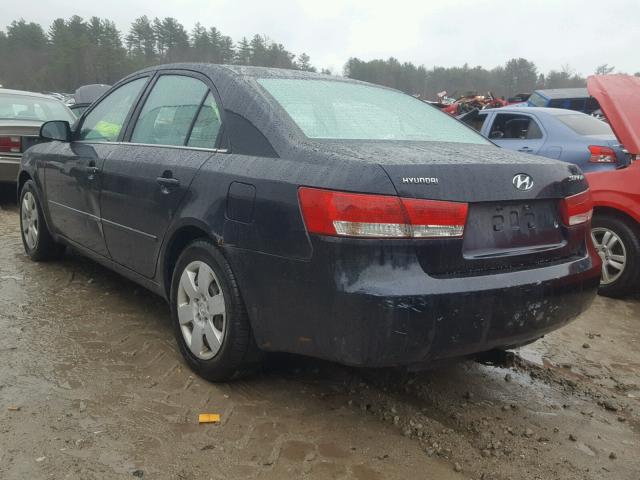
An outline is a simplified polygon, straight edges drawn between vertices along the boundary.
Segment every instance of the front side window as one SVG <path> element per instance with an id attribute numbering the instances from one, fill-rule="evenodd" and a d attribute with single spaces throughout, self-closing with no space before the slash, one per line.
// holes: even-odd
<path id="1" fill-rule="evenodd" d="M 489 138 L 496 140 L 526 140 L 539 139 L 543 137 L 542 130 L 536 121 L 531 117 L 526 115 L 510 114 L 497 114 L 491 128 Z"/>
<path id="2" fill-rule="evenodd" d="M 81 127 L 79 135 L 79 140 L 91 140 L 112 142 L 117 140 L 126 120 L 127 116 L 140 92 L 148 80 L 147 76 L 132 81 L 116 89 L 106 97 L 87 115 Z"/>
<path id="3" fill-rule="evenodd" d="M 137 121 L 130 141 L 136 143 L 181 146 L 185 145 L 192 125 L 208 90 L 207 86 L 201 81 L 191 77 L 175 75 L 163 75 L 157 81 L 147 99 Z"/>
<path id="4" fill-rule="evenodd" d="M 489 144 L 482 136 L 467 128 L 459 122 L 435 108 L 411 96 L 389 89 L 340 81 L 297 79 L 257 79 L 258 83 L 281 105 L 289 116 L 307 137 L 318 139 L 384 140 L 405 141 L 436 141 L 477 144 Z"/>

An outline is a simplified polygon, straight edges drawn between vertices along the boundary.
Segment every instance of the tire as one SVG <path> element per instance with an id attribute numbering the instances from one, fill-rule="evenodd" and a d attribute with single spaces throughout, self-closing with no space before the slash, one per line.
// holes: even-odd
<path id="1" fill-rule="evenodd" d="M 52 260 L 60 258 L 64 254 L 65 247 L 54 240 L 50 232 L 46 223 L 34 183 L 32 180 L 28 180 L 23 186 L 20 193 L 20 201 L 19 205 L 20 213 L 20 228 L 23 245 L 26 253 L 33 260 L 38 262 Z"/>
<path id="2" fill-rule="evenodd" d="M 232 380 L 254 372 L 260 363 L 262 356 L 255 343 L 244 303 L 234 275 L 229 264 L 221 252 L 208 241 L 196 240 L 184 249 L 178 260 L 172 276 L 170 296 L 170 305 L 175 337 L 182 354 L 192 370 L 205 379 L 215 382 Z M 201 283 L 202 279 L 208 279 L 206 284 Z"/>
<path id="3" fill-rule="evenodd" d="M 603 261 L 603 274 L 599 290 L 600 295 L 615 298 L 621 298 L 638 291 L 640 278 L 640 230 L 638 225 L 619 217 L 608 215 L 595 215 L 592 224 L 592 237 L 597 250 Z M 620 269 L 621 260 L 624 255 L 623 269 Z"/>

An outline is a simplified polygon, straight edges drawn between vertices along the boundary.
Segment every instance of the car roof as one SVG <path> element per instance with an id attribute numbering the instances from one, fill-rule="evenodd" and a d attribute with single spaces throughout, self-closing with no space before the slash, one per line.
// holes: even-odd
<path id="1" fill-rule="evenodd" d="M 50 95 L 34 92 L 17 90 L 2 88 L 0 88 L 0 94 L 16 95 L 27 96 L 38 97 L 36 98 L 56 99 Z"/>
<path id="2" fill-rule="evenodd" d="M 370 83 L 345 77 L 291 69 L 266 67 L 246 66 L 205 63 L 173 63 L 149 67 L 133 73 L 124 79 L 143 73 L 165 70 L 190 70 L 203 73 L 214 80 L 219 79 L 224 79 L 228 81 L 236 82 L 243 79 L 254 78 L 313 79 L 367 85 L 390 90 L 396 90 L 389 87 Z"/>
<path id="3" fill-rule="evenodd" d="M 493 109 L 480 110 L 480 113 L 489 113 L 490 111 L 494 111 L 502 113 L 518 113 L 529 114 L 533 113 L 545 115 L 556 116 L 575 114 L 582 115 L 587 115 L 581 112 L 567 109 L 540 107 L 516 107 L 507 106 Z"/>
<path id="4" fill-rule="evenodd" d="M 543 89 L 537 90 L 533 93 L 538 93 L 549 99 L 565 98 L 580 97 L 588 97 L 590 96 L 586 88 L 559 88 L 557 89 Z"/>

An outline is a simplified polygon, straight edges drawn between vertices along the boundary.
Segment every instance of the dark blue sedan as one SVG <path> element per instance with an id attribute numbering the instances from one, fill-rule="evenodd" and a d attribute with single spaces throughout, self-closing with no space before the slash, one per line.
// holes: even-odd
<path id="1" fill-rule="evenodd" d="M 608 124 L 594 117 L 576 111 L 552 108 L 522 107 L 503 107 L 503 108 L 481 111 L 474 115 L 466 115 L 463 120 L 499 146 L 511 150 L 539 155 L 576 164 L 585 172 L 610 169 L 614 169 L 620 164 L 626 164 L 627 153 L 619 142 Z"/>

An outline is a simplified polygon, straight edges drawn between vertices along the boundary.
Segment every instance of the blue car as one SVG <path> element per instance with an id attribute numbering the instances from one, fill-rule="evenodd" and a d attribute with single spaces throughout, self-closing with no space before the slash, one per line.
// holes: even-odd
<path id="1" fill-rule="evenodd" d="M 460 119 L 499 146 L 511 150 L 539 155 L 571 163 L 577 164 L 584 172 L 614 169 L 619 165 L 628 163 L 628 155 L 607 123 L 586 114 L 566 109 L 509 106 L 501 108 L 477 111 L 464 115 Z"/>
<path id="2" fill-rule="evenodd" d="M 534 91 L 525 102 L 510 105 L 514 107 L 544 107 L 566 109 L 577 111 L 589 114 L 600 111 L 600 107 L 598 101 L 589 94 L 587 88 L 560 88 L 558 89 L 542 89 Z"/>

